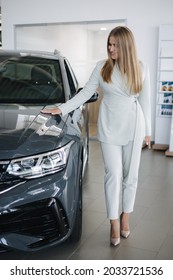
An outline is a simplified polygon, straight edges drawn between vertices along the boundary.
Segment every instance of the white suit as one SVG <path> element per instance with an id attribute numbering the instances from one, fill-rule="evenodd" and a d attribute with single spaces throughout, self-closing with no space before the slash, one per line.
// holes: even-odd
<path id="1" fill-rule="evenodd" d="M 101 143 L 105 167 L 105 187 L 106 201 L 108 217 L 112 219 L 118 218 L 119 196 L 121 185 L 122 183 L 127 197 L 123 198 L 123 212 L 132 212 L 134 203 L 137 185 L 138 173 L 142 144 L 144 137 L 151 135 L 151 118 L 150 95 L 150 84 L 148 67 L 142 63 L 140 63 L 142 71 L 143 81 L 143 90 L 138 94 L 132 95 L 127 86 L 126 80 L 123 79 L 117 65 L 115 65 L 111 78 L 113 82 L 109 83 L 104 82 L 100 73 L 105 61 L 98 62 L 89 79 L 82 91 L 66 103 L 59 106 L 62 113 L 64 115 L 85 103 L 93 94 L 99 86 L 102 90 L 103 96 L 99 111 L 98 122 L 98 138 Z"/>

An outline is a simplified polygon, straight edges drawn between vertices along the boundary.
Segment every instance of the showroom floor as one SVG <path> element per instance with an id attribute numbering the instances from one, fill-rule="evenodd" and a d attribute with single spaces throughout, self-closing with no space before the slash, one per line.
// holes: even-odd
<path id="1" fill-rule="evenodd" d="M 109 222 L 106 217 L 103 184 L 104 173 L 101 153 L 99 143 L 95 140 L 90 140 L 90 155 L 87 169 L 84 180 L 83 193 L 83 232 L 81 240 L 78 244 L 69 244 L 68 242 L 52 248 L 29 254 L 21 252 L 1 253 L 0 259 L 10 259 L 47 260 L 45 259 L 54 260 L 63 259 L 76 260 L 117 260 L 125 259 L 128 260 L 135 260 L 173 259 L 173 157 L 166 157 L 162 151 L 156 151 L 143 149 L 139 176 L 139 185 L 136 200 L 135 209 L 131 217 L 131 236 L 127 239 L 121 239 L 120 245 L 116 247 L 110 246 L 109 239 Z"/>

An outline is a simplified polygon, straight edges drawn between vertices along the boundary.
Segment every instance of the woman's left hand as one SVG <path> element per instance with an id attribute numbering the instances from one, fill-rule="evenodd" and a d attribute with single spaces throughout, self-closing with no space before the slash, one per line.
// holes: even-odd
<path id="1" fill-rule="evenodd" d="M 57 115 L 61 114 L 61 110 L 57 107 L 55 108 L 45 109 L 41 110 L 41 113 L 46 114 Z"/>
<path id="2" fill-rule="evenodd" d="M 150 150 L 151 146 L 151 136 L 145 136 L 145 140 L 146 144 Z"/>

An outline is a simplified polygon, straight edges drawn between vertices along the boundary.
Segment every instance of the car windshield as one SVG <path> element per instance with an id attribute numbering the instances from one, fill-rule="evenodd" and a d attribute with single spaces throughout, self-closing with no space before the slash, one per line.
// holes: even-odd
<path id="1" fill-rule="evenodd" d="M 41 58 L 30 56 L 18 57 L 20 56 L 12 56 L 8 58 L 6 56 L 2 62 L 2 58 L 0 58 L 0 103 L 8 103 L 31 104 L 40 104 L 59 103 L 63 103 L 65 99 L 64 96 L 64 90 L 59 62 L 60 61 L 46 58 Z"/>

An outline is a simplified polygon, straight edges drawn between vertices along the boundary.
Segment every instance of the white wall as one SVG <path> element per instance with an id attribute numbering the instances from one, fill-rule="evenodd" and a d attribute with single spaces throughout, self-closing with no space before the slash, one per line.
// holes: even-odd
<path id="1" fill-rule="evenodd" d="M 2 40 L 3 48 L 14 48 L 15 28 L 13 27 L 17 24 L 55 23 L 66 22 L 92 21 L 99 20 L 106 20 L 127 19 L 127 25 L 133 32 L 135 36 L 138 50 L 139 57 L 149 64 L 151 76 L 152 88 L 152 133 L 154 137 L 155 115 L 156 78 L 157 62 L 157 52 L 158 28 L 160 24 L 173 24 L 173 0 L 92 0 L 45 0 L 1 0 L 2 14 Z"/>
<path id="2" fill-rule="evenodd" d="M 64 23 L 49 24 L 25 25 L 16 25 L 15 34 L 15 49 L 24 50 L 54 51 L 54 49 L 58 49 L 61 53 L 67 57 L 70 62 L 77 77 L 81 87 L 85 84 L 89 77 L 93 68 L 98 61 L 104 59 L 107 55 L 106 45 L 109 32 L 117 25 L 125 25 L 125 22 L 120 21 L 102 22 L 94 22 Z M 107 30 L 100 30 L 104 27 Z"/>

